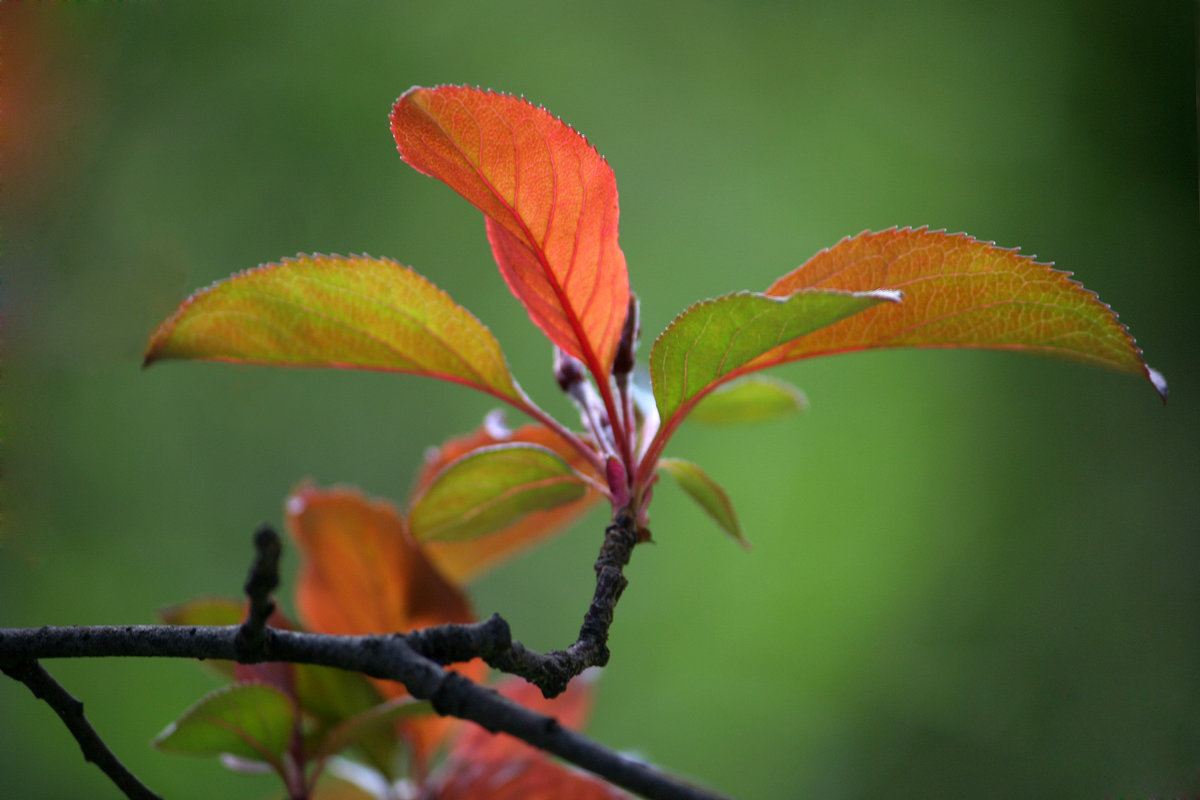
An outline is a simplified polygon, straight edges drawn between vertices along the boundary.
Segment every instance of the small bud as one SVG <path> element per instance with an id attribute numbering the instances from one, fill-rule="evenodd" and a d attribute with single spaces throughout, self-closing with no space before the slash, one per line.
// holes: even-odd
<path id="1" fill-rule="evenodd" d="M 554 347 L 554 371 L 555 379 L 561 390 L 566 393 L 571 394 L 573 390 L 585 380 L 584 366 L 581 361 L 567 354 L 559 348 Z"/>
<path id="2" fill-rule="evenodd" d="M 484 418 L 482 428 L 491 438 L 497 441 L 503 441 L 511 437 L 512 432 L 507 426 L 505 420 L 505 414 L 503 409 L 494 409 L 486 414 Z"/>
<path id="3" fill-rule="evenodd" d="M 629 504 L 631 497 L 627 470 L 615 456 L 610 455 L 605 459 L 606 477 L 612 497 L 613 508 L 622 508 Z"/>
<path id="4" fill-rule="evenodd" d="M 617 376 L 625 376 L 632 372 L 634 368 L 637 343 L 640 333 L 638 300 L 635 294 L 630 293 L 627 315 L 615 355 L 612 370 L 613 374 Z"/>

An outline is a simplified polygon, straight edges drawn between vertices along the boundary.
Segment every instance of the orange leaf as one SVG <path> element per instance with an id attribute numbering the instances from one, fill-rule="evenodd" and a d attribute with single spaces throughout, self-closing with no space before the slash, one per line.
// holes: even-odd
<path id="1" fill-rule="evenodd" d="M 423 550 L 443 575 L 455 581 L 469 580 L 499 562 L 563 530 L 591 507 L 601 496 L 599 492 L 590 489 L 581 499 L 553 509 L 532 512 L 508 527 L 495 533 L 463 541 L 433 541 L 423 543 Z M 574 468 L 586 475 L 595 475 L 590 464 L 579 452 L 565 444 L 559 436 L 544 426 L 529 424 L 510 432 L 503 425 L 498 415 L 492 414 L 477 431 L 449 440 L 439 448 L 430 450 L 416 480 L 412 496 L 421 494 L 441 470 L 464 455 L 477 449 L 503 443 L 525 443 L 543 446 L 555 452 Z"/>
<path id="2" fill-rule="evenodd" d="M 320 490 L 305 486 L 294 492 L 287 500 L 287 525 L 301 550 L 302 563 L 296 598 L 300 618 L 309 629 L 321 632 L 352 635 L 400 632 L 447 622 L 470 622 L 473 618 L 465 594 L 439 574 L 409 535 L 397 511 L 384 501 L 373 501 L 350 489 Z"/>
<path id="3" fill-rule="evenodd" d="M 463 87 L 444 86 L 431 89 L 415 87 L 397 99 L 391 114 L 392 131 L 401 157 L 418 171 L 441 180 L 485 213 L 493 254 L 510 289 L 524 305 L 531 318 L 557 346 L 584 362 L 602 384 L 606 383 L 628 307 L 629 287 L 624 256 L 618 245 L 618 195 L 612 169 L 579 133 L 546 111 L 515 97 Z"/>
<path id="4" fill-rule="evenodd" d="M 445 623 L 467 623 L 475 620 L 463 591 L 440 574 L 408 533 L 401 517 L 389 503 L 370 499 L 351 489 L 321 490 L 304 485 L 290 495 L 286 504 L 286 524 L 301 551 L 301 570 L 295 599 L 301 619 L 310 630 L 326 633 L 359 635 L 402 632 Z M 447 719 L 429 717 L 402 721 L 401 726 L 420 760 L 426 758 L 450 728 Z M 454 668 L 474 680 L 482 680 L 487 666 L 479 659 Z M 400 683 L 372 679 L 386 698 L 395 698 L 406 691 Z"/>
<path id="5" fill-rule="evenodd" d="M 1145 376 L 1165 399 L 1167 386 L 1161 375 L 1146 365 L 1137 346 L 1111 309 L 1069 276 L 1031 258 L 964 235 L 919 228 L 862 233 L 823 251 L 770 287 L 766 294 L 783 297 L 810 288 L 857 291 L 883 288 L 903 291 L 904 303 L 880 305 L 808 335 L 764 357 L 774 363 L 860 349 L 907 346 L 991 348 L 1045 354 Z"/>

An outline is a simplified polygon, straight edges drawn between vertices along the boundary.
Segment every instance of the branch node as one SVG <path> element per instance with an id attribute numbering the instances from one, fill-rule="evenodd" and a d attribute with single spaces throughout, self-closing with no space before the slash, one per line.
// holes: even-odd
<path id="1" fill-rule="evenodd" d="M 270 595 L 279 586 L 279 563 L 282 550 L 282 545 L 279 535 L 269 525 L 263 525 L 256 532 L 254 537 L 255 557 L 244 585 L 244 590 L 249 600 L 249 608 L 246 620 L 239 629 L 235 639 L 235 644 L 238 660 L 244 663 L 251 663 L 266 660 L 269 642 L 268 620 L 275 610 L 275 604 Z"/>
<path id="2" fill-rule="evenodd" d="M 435 712 L 443 716 L 462 717 L 466 714 L 464 710 L 469 698 L 469 692 L 478 686 L 469 679 L 453 671 L 446 671 L 429 699 L 432 707 Z"/>

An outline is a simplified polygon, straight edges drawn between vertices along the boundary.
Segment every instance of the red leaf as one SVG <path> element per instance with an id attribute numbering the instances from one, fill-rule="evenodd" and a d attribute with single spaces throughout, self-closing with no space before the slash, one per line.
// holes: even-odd
<path id="1" fill-rule="evenodd" d="M 535 748 L 506 734 L 493 734 L 474 725 L 460 727 L 460 734 L 452 745 L 446 762 L 439 771 L 429 800 L 558 800 L 565 797 L 574 800 L 619 800 L 630 795 L 594 777 L 562 765 Z M 581 728 L 590 711 L 592 685 L 587 674 L 571 682 L 566 691 L 552 700 L 546 700 L 536 688 L 521 679 L 508 678 L 495 687 L 501 694 L 523 706 L 555 718 L 560 725 L 573 729 Z"/>
<path id="2" fill-rule="evenodd" d="M 492 762 L 459 765 L 459 770 L 450 774 L 431 794 L 424 796 L 432 800 L 564 800 L 632 800 L 633 796 L 595 777 L 567 767 L 545 756 L 505 764 Z"/>
<path id="3" fill-rule="evenodd" d="M 576 731 L 583 727 L 591 713 L 593 688 L 596 672 L 591 672 L 572 680 L 564 692 L 551 699 L 545 698 L 537 687 L 520 678 L 508 676 L 493 687 L 497 692 L 521 706 L 544 715 L 554 717 L 560 725 Z M 464 725 L 451 747 L 450 758 L 465 762 L 480 762 L 489 761 L 501 763 L 528 757 L 542 752 L 518 739 L 507 735 L 496 735 L 476 725 Z"/>
<path id="4" fill-rule="evenodd" d="M 823 251 L 773 285 L 766 294 L 783 297 L 810 287 L 856 291 L 884 288 L 904 291 L 904 303 L 876 307 L 806 336 L 764 357 L 777 363 L 826 354 L 872 348 L 910 346 L 995 348 L 1050 355 L 1145 376 L 1165 399 L 1167 386 L 1161 375 L 1146 365 L 1136 344 L 1108 306 L 1064 273 L 1016 252 L 960 234 L 952 234 L 920 228 L 861 233 Z"/>
<path id="5" fill-rule="evenodd" d="M 627 311 L 629 292 L 625 260 L 618 244 L 618 201 L 615 177 L 604 159 L 573 129 L 543 109 L 511 96 L 462 87 L 444 86 L 431 89 L 415 87 L 397 99 L 391 114 L 391 127 L 401 157 L 418 171 L 438 178 L 484 212 L 493 253 L 506 281 L 534 321 L 556 345 L 585 363 L 602 384 L 606 382 Z"/>

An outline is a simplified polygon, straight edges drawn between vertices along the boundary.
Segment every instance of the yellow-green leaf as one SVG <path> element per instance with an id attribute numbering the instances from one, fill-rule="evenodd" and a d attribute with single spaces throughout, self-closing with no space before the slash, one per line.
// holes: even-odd
<path id="1" fill-rule="evenodd" d="M 728 495 L 709 475 L 696 464 L 676 458 L 663 458 L 658 461 L 659 468 L 671 474 L 690 497 L 707 513 L 711 516 L 724 531 L 730 535 L 744 547 L 748 545 Z"/>
<path id="2" fill-rule="evenodd" d="M 720 384 L 750 371 L 766 368 L 777 362 L 761 356 L 813 332 L 883 302 L 897 302 L 900 296 L 895 292 L 852 292 L 815 289 L 804 291 L 782 298 L 753 293 L 737 293 L 696 304 L 678 316 L 653 344 L 649 363 L 654 397 L 659 410 L 664 432 L 669 433 L 699 398 Z"/>
<path id="3" fill-rule="evenodd" d="M 353 256 L 302 256 L 243 272 L 194 294 L 154 332 L 145 355 L 145 364 L 169 358 L 215 360 L 276 365 L 355 368 L 403 372 L 439 378 L 477 388 L 524 409 L 528 403 L 512 377 L 497 340 L 485 326 L 424 277 L 393 260 Z"/>
<path id="4" fill-rule="evenodd" d="M 768 375 L 752 374 L 722 385 L 702 398 L 694 407 L 689 418 L 711 424 L 727 424 L 763 421 L 802 412 L 808 410 L 808 400 L 802 391 L 788 383 Z"/>
<path id="5" fill-rule="evenodd" d="M 223 597 L 201 597 L 161 609 L 158 615 L 165 624 L 184 626 L 225 626 L 242 624 L 246 617 L 246 600 Z"/>
<path id="6" fill-rule="evenodd" d="M 550 509 L 530 512 L 512 524 L 487 535 L 466 540 L 426 542 L 422 550 L 446 579 L 459 583 L 469 580 L 493 566 L 563 530 L 595 504 L 602 496 L 598 490 L 589 489 L 579 500 Z M 556 433 L 543 425 L 529 424 L 510 431 L 502 422 L 503 417 L 494 411 L 476 431 L 449 439 L 437 448 L 430 448 L 415 480 L 413 495 L 420 495 L 450 463 L 471 452 L 487 446 L 518 443 L 540 445 L 557 453 L 575 469 L 599 482 L 605 479 L 579 451 L 569 445 Z"/>
<path id="7" fill-rule="evenodd" d="M 562 457 L 545 447 L 527 444 L 503 444 L 474 450 L 448 465 L 413 501 L 409 517 L 410 530 L 417 540 L 455 540 L 484 535 L 501 529 L 528 513 L 556 507 L 580 499 L 588 489 L 582 479 Z"/>

